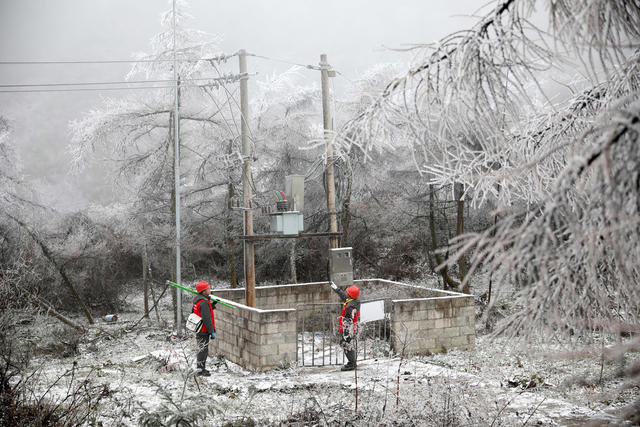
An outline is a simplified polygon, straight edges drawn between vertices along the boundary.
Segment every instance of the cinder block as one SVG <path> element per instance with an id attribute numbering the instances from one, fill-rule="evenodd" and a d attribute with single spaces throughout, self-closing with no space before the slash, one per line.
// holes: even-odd
<path id="1" fill-rule="evenodd" d="M 413 332 L 417 331 L 421 329 L 421 321 L 417 320 L 411 320 L 409 321 L 403 322 L 404 326 L 411 332 Z M 400 330 L 404 330 L 404 328 Z"/>
<path id="2" fill-rule="evenodd" d="M 257 311 L 251 310 L 247 310 L 246 313 L 249 320 L 253 322 L 260 322 L 261 320 L 261 313 Z"/>
<path id="3" fill-rule="evenodd" d="M 272 334 L 279 333 L 280 329 L 280 324 L 278 323 L 263 323 L 260 327 L 260 332 L 264 334 Z"/>
<path id="4" fill-rule="evenodd" d="M 257 349 L 259 353 L 257 353 L 261 356 L 264 356 L 278 354 L 278 344 L 266 344 L 264 345 L 259 345 Z"/>
<path id="5" fill-rule="evenodd" d="M 437 310 L 434 308 L 432 309 L 430 309 L 427 313 L 427 319 L 440 319 L 444 317 L 444 313 L 441 311 Z"/>
<path id="6" fill-rule="evenodd" d="M 476 337 L 475 334 L 468 334 L 467 336 L 466 334 L 467 342 L 471 347 L 472 349 L 475 345 L 475 341 Z"/>
<path id="7" fill-rule="evenodd" d="M 282 361 L 282 357 L 278 354 L 270 354 L 268 355 L 262 356 L 258 359 L 257 364 L 258 366 L 265 367 L 276 367 L 280 365 Z"/>
<path id="8" fill-rule="evenodd" d="M 258 344 L 262 345 L 277 344 L 284 344 L 285 342 L 285 335 L 281 334 L 263 334 L 259 336 Z"/>
<path id="9" fill-rule="evenodd" d="M 412 320 L 416 321 L 420 321 L 428 319 L 429 314 L 429 310 L 422 307 L 424 309 L 419 310 L 415 310 L 412 314 Z"/>
<path id="10" fill-rule="evenodd" d="M 473 306 L 465 306 L 467 307 L 462 307 L 460 310 L 460 315 L 463 316 L 468 316 L 474 319 L 475 319 L 475 307 Z"/>
<path id="11" fill-rule="evenodd" d="M 285 343 L 290 344 L 292 343 L 295 344 L 297 343 L 297 339 L 298 339 L 297 333 L 293 332 L 284 333 L 283 335 L 285 340 Z"/>
<path id="12" fill-rule="evenodd" d="M 247 323 L 246 329 L 252 332 L 257 333 L 259 334 L 261 331 L 261 322 L 257 321 L 251 321 Z"/>
<path id="13" fill-rule="evenodd" d="M 471 335 L 475 336 L 475 326 L 473 325 L 467 325 L 469 324 L 460 327 L 460 334 L 463 335 Z"/>
<path id="14" fill-rule="evenodd" d="M 295 322 L 295 311 L 273 311 L 271 312 L 267 312 L 263 314 L 263 322 L 268 323 L 278 323 Z"/>
<path id="15" fill-rule="evenodd" d="M 451 298 L 452 306 L 455 307 L 460 307 L 465 306 L 469 303 L 467 303 L 467 298 L 465 297 L 453 297 Z"/>
<path id="16" fill-rule="evenodd" d="M 392 316 L 394 321 L 408 321 L 412 320 L 413 314 L 412 316 L 412 311 L 395 311 Z"/>
<path id="17" fill-rule="evenodd" d="M 453 348 L 459 348 L 463 346 L 467 346 L 468 344 L 467 337 L 465 336 L 459 336 L 455 337 L 452 337 L 450 342 L 451 342 L 452 349 Z"/>
<path id="18" fill-rule="evenodd" d="M 436 341 L 435 338 L 426 338 L 421 341 L 422 349 L 428 351 L 429 351 L 437 345 L 435 345 Z"/>
<path id="19" fill-rule="evenodd" d="M 448 337 L 436 337 L 435 340 L 436 347 L 443 347 L 447 349 L 451 348 L 451 339 Z"/>
<path id="20" fill-rule="evenodd" d="M 410 333 L 410 339 L 426 339 L 434 337 L 433 332 L 432 334 L 433 330 L 421 329 L 419 330 L 415 330 Z"/>
<path id="21" fill-rule="evenodd" d="M 466 316 L 461 316 L 459 315 L 452 318 L 452 325 L 454 326 L 463 327 L 461 326 L 466 326 L 468 323 Z"/>
<path id="22" fill-rule="evenodd" d="M 438 338 L 447 336 L 445 330 L 445 328 L 437 328 L 437 327 L 424 332 L 427 337 L 436 337 Z"/>
<path id="23" fill-rule="evenodd" d="M 260 367 L 261 365 L 261 357 L 260 357 L 256 355 L 250 355 L 244 360 L 248 360 L 247 361 L 250 366 L 250 369 L 256 369 Z"/>
<path id="24" fill-rule="evenodd" d="M 435 328 L 436 326 L 436 321 L 435 319 L 432 319 L 428 320 L 423 320 L 419 321 L 419 326 L 417 327 L 421 330 L 425 330 L 429 331 Z"/>
<path id="25" fill-rule="evenodd" d="M 278 354 L 282 357 L 286 356 L 290 358 L 292 354 L 294 359 L 295 358 L 296 352 L 296 344 L 294 343 L 284 343 L 278 345 Z"/>
<path id="26" fill-rule="evenodd" d="M 260 339 L 260 334 L 247 330 L 243 330 L 239 335 L 239 338 L 245 341 L 247 341 L 247 343 L 258 344 Z"/>
<path id="27" fill-rule="evenodd" d="M 446 310 L 450 310 L 452 306 L 452 300 L 451 298 L 448 298 L 444 299 L 436 299 L 436 307 L 437 309 L 442 311 Z"/>
<path id="28" fill-rule="evenodd" d="M 447 317 L 442 317 L 444 318 L 435 319 L 435 327 L 436 329 L 443 328 L 447 328 L 452 326 L 451 318 Z"/>

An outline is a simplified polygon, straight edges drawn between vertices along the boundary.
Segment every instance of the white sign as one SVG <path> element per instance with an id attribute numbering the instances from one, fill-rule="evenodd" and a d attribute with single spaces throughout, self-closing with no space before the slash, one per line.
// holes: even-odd
<path id="1" fill-rule="evenodd" d="M 384 300 L 377 301 L 367 302 L 361 304 L 359 322 L 364 323 L 372 321 L 384 319 Z"/>

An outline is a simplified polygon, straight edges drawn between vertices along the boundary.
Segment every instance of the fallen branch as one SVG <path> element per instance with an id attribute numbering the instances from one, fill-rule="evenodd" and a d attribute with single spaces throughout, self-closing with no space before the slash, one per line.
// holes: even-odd
<path id="1" fill-rule="evenodd" d="M 21 288 L 17 285 L 11 281 L 7 281 L 17 292 L 26 295 L 32 302 L 46 310 L 46 314 L 47 314 L 59 320 L 65 324 L 83 332 L 87 332 L 85 328 L 77 323 L 71 320 L 55 310 L 51 305 L 37 296 Z"/>
<path id="2" fill-rule="evenodd" d="M 63 280 L 63 282 L 69 289 L 79 304 L 90 324 L 94 324 L 94 320 L 86 305 L 82 299 L 66 274 L 63 265 L 59 265 L 56 261 L 46 245 L 23 221 L 5 212 L 8 217 L 20 225 L 40 247 L 43 254 L 47 259 L 50 262 L 55 266 Z"/>

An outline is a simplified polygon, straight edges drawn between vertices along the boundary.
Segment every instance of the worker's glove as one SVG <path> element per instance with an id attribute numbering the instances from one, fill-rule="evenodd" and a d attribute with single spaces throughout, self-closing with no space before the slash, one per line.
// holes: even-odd
<path id="1" fill-rule="evenodd" d="M 211 300 L 211 304 L 213 309 L 217 308 L 216 307 L 216 305 L 218 301 L 216 300 Z"/>
<path id="2" fill-rule="evenodd" d="M 338 287 L 337 286 L 332 280 L 331 283 L 331 287 L 333 290 L 337 290 Z"/>
<path id="3" fill-rule="evenodd" d="M 211 332 L 211 338 L 212 340 L 215 339 L 215 332 Z"/>
<path id="4" fill-rule="evenodd" d="M 345 343 L 349 343 L 352 339 L 353 338 L 349 335 L 343 335 L 343 339 Z"/>

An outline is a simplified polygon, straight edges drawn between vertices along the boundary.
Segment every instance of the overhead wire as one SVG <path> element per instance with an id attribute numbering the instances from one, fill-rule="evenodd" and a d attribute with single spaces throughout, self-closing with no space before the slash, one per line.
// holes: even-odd
<path id="1" fill-rule="evenodd" d="M 126 87 L 115 87 L 93 88 L 64 88 L 42 89 L 18 89 L 0 90 L 0 93 L 35 93 L 58 92 L 72 92 L 95 91 L 116 91 L 160 89 L 167 88 L 174 88 L 174 85 L 167 85 L 165 86 L 148 86 Z M 197 85 L 189 85 L 192 86 L 199 86 Z"/>
<path id="2" fill-rule="evenodd" d="M 175 84 L 171 85 L 132 86 L 112 87 L 95 87 L 91 88 L 87 87 L 60 87 L 63 86 L 93 86 L 119 84 L 128 84 L 167 83 L 174 82 L 174 80 L 150 80 L 146 81 L 141 81 L 87 82 L 65 83 L 27 84 L 20 84 L 0 85 L 0 93 L 19 93 L 42 92 L 67 92 L 90 91 L 128 90 L 175 88 Z M 219 87 L 224 85 L 221 83 L 232 83 L 240 79 L 243 75 L 237 74 L 220 77 L 184 79 L 180 82 L 191 81 L 207 81 L 212 83 L 196 84 L 181 84 L 180 86 L 184 88 L 193 87 L 205 88 L 206 87 Z"/>
<path id="3" fill-rule="evenodd" d="M 287 60 L 280 59 L 269 57 L 263 55 L 259 55 L 251 53 L 248 53 L 245 55 L 254 57 L 283 63 L 291 65 L 299 66 L 305 68 L 317 71 L 321 70 L 320 66 L 315 65 L 303 64 L 294 62 Z"/>
<path id="4" fill-rule="evenodd" d="M 175 83 L 174 79 L 159 79 L 157 80 L 132 80 L 92 82 L 66 82 L 44 83 L 24 83 L 0 84 L 0 88 L 41 87 L 64 86 L 92 86 L 101 85 L 124 84 L 138 84 L 161 83 Z M 221 75 L 221 77 L 212 77 L 188 78 L 180 79 L 181 82 L 196 81 L 227 81 L 231 80 L 235 77 L 239 78 L 242 75 L 238 74 L 236 75 Z"/>
<path id="5" fill-rule="evenodd" d="M 58 92 L 101 91 L 118 91 L 175 88 L 173 85 L 106 87 L 98 88 L 76 87 L 68 88 L 59 86 L 93 86 L 101 85 L 130 84 L 169 83 L 175 81 L 171 79 L 162 79 L 160 80 L 134 81 L 81 82 L 64 83 L 20 84 L 0 84 L 0 93 Z M 71 60 L 65 61 L 55 60 L 9 61 L 0 61 L 0 65 L 45 65 L 94 64 L 129 63 L 148 63 L 173 62 L 173 59 L 137 59 L 117 60 Z M 298 62 L 250 53 L 246 56 L 297 66 L 319 72 L 322 68 L 318 65 L 304 64 Z M 221 74 L 213 62 L 222 62 L 234 56 L 238 56 L 239 52 L 227 55 L 221 55 L 208 58 L 190 59 L 179 59 L 178 62 L 197 62 L 206 61 L 211 62 L 215 69 Z M 231 83 L 239 79 L 241 75 L 235 75 L 216 78 L 204 78 L 184 79 L 180 81 L 223 81 Z M 226 103 L 230 107 L 232 103 L 238 104 L 234 96 L 225 88 L 227 99 Z M 216 84 L 190 85 L 184 84 L 180 87 L 198 87 L 207 88 L 225 86 Z M 336 73 L 350 82 L 355 83 L 341 72 L 334 69 Z M 251 141 L 255 145 L 255 138 L 253 131 L 249 129 Z M 237 130 L 237 124 L 232 113 L 232 119 Z M 333 104 L 335 111 L 335 98 Z M 311 169 L 315 170 L 319 165 Z M 213 101 L 213 96 L 209 94 Z M 311 175 L 313 171 L 307 175 Z"/>
<path id="6" fill-rule="evenodd" d="M 54 65 L 59 64 L 63 65 L 74 64 L 99 64 L 122 63 L 145 63 L 168 62 L 173 62 L 173 59 L 130 59 L 128 60 L 52 60 L 8 61 L 0 61 L 0 65 Z M 225 54 L 214 56 L 209 58 L 189 59 L 180 59 L 176 62 L 189 62 L 212 61 L 217 61 L 221 62 L 238 55 L 238 51 L 232 54 Z"/>
<path id="7" fill-rule="evenodd" d="M 176 79 L 161 79 L 163 80 L 129 81 L 87 82 L 26 84 L 0 84 L 0 93 L 57 92 L 102 91 L 137 90 L 175 88 Z M 175 62 L 175 59 L 131 59 L 129 60 L 101 60 L 37 61 L 0 61 L 0 65 L 60 65 L 93 64 L 138 63 L 148 63 Z M 247 53 L 247 56 L 288 64 L 320 72 L 321 67 L 317 65 L 303 64 L 291 61 L 251 53 Z M 240 53 L 236 53 L 229 55 L 222 55 L 209 58 L 189 59 L 181 59 L 177 62 L 196 62 L 207 61 L 221 74 L 214 62 L 222 62 Z M 76 87 L 69 88 L 68 86 L 96 86 L 101 85 L 166 83 L 170 82 L 174 85 L 148 86 L 104 87 L 100 88 Z M 201 85 L 181 85 L 181 87 L 195 87 L 210 88 L 213 86 L 225 88 L 227 99 L 227 105 L 231 108 L 232 101 L 237 104 L 235 98 L 224 85 L 216 84 L 205 84 Z M 222 81 L 230 83 L 238 80 L 243 76 L 237 75 L 214 78 L 205 78 L 185 79 L 181 81 Z M 255 147 L 255 136 L 249 127 L 249 136 Z M 307 179 L 320 165 L 319 161 L 306 176 Z M 342 73 L 336 70 L 339 75 L 353 83 Z M 237 131 L 237 124 L 232 113 L 232 118 Z M 250 180 L 251 185 L 256 192 L 254 181 Z M 210 97 L 215 101 L 213 95 L 209 93 Z M 335 98 L 333 104 L 335 111 Z M 232 133 L 230 127 L 228 131 Z"/>

